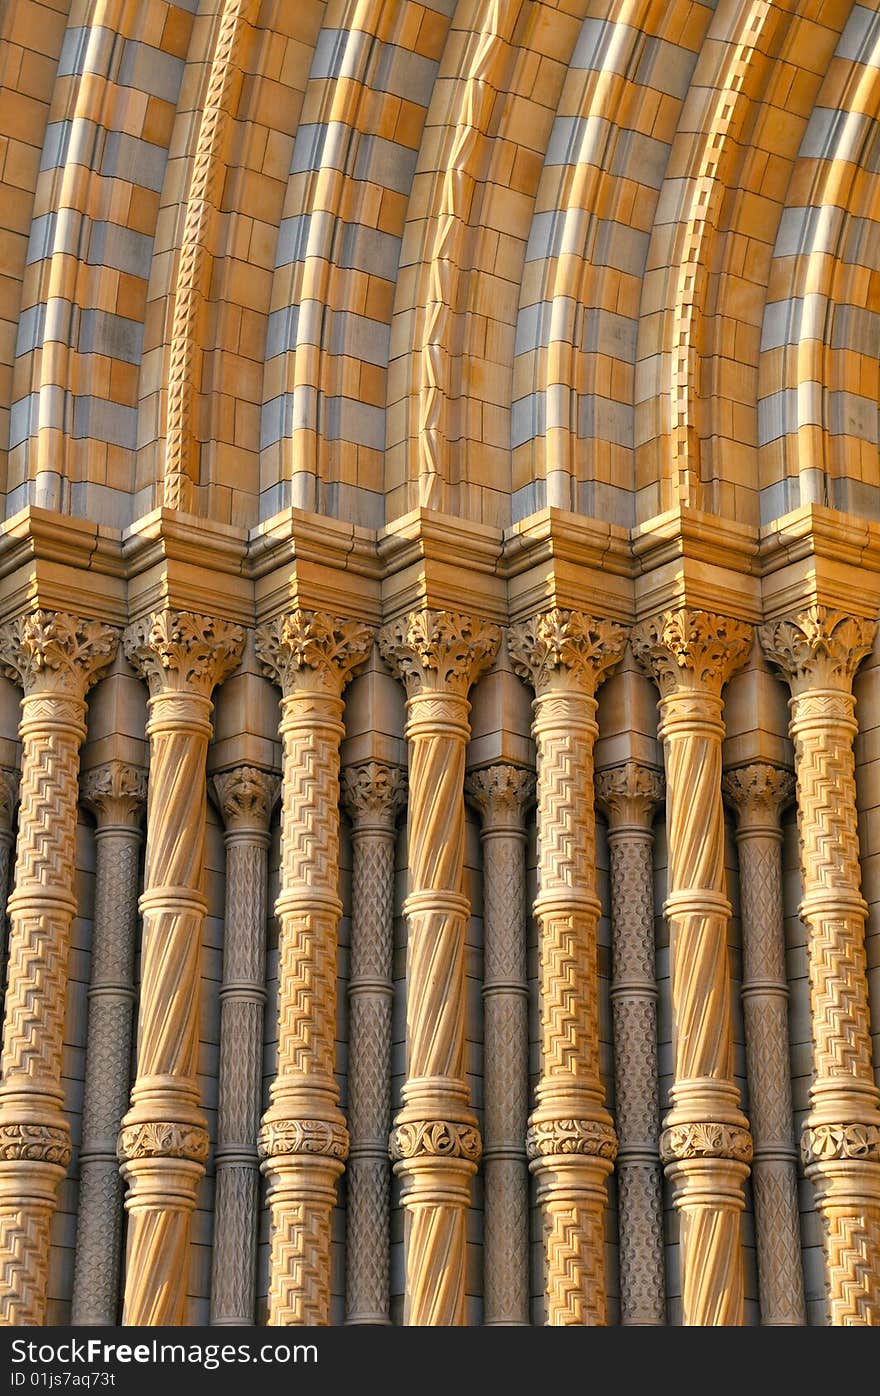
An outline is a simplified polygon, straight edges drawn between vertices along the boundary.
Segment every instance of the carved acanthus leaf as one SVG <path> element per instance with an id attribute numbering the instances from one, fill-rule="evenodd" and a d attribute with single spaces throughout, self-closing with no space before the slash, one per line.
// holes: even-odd
<path id="1" fill-rule="evenodd" d="M 6 1162 L 20 1160 L 55 1164 L 66 1169 L 71 1157 L 71 1146 L 69 1133 L 66 1128 L 35 1123 L 11 1124 L 0 1125 L 0 1161 Z"/>
<path id="2" fill-rule="evenodd" d="M 374 637 L 374 629 L 359 622 L 299 608 L 258 626 L 255 637 L 256 654 L 267 677 L 281 688 L 285 696 L 298 688 L 317 689 L 338 697 L 354 672 L 369 657 Z"/>
<path id="3" fill-rule="evenodd" d="M 660 1153 L 663 1163 L 698 1158 L 723 1158 L 747 1163 L 752 1159 L 753 1147 L 751 1135 L 747 1129 L 724 1122 L 697 1122 L 677 1125 L 665 1129 L 660 1136 Z"/>
<path id="4" fill-rule="evenodd" d="M 880 1162 L 880 1125 L 856 1123 L 826 1123 L 804 1127 L 801 1139 L 801 1152 L 804 1165 L 829 1160 L 855 1159 L 869 1162 Z"/>
<path id="5" fill-rule="evenodd" d="M 144 812 L 147 793 L 147 772 L 118 760 L 113 760 L 87 771 L 81 778 L 81 795 L 83 803 L 96 814 L 99 824 L 136 825 Z"/>
<path id="6" fill-rule="evenodd" d="M 631 637 L 633 655 L 644 672 L 655 680 L 663 697 L 690 691 L 720 694 L 725 682 L 747 661 L 752 641 L 752 627 L 730 617 L 698 610 L 680 609 L 648 618 L 634 627 Z"/>
<path id="7" fill-rule="evenodd" d="M 423 1156 L 433 1156 L 451 1158 L 460 1158 L 475 1162 L 481 1157 L 482 1147 L 479 1133 L 476 1128 L 462 1123 L 439 1120 L 405 1122 L 392 1129 L 389 1138 L 389 1156 L 393 1162 Z"/>
<path id="8" fill-rule="evenodd" d="M 795 778 L 790 772 L 763 762 L 757 762 L 727 772 L 722 779 L 722 791 L 730 803 L 737 811 L 741 820 L 760 818 L 771 824 L 777 823 L 781 812 L 793 801 L 795 794 Z"/>
<path id="9" fill-rule="evenodd" d="M 325 1156 L 343 1161 L 347 1157 L 349 1148 L 349 1136 L 345 1127 L 320 1119 L 288 1119 L 263 1123 L 259 1131 L 257 1145 L 259 1157 L 263 1159 L 303 1154 Z"/>
<path id="10" fill-rule="evenodd" d="M 763 625 L 759 631 L 761 643 L 768 660 L 782 672 L 796 696 L 810 689 L 840 689 L 850 692 L 853 678 L 861 662 L 871 650 L 876 629 L 876 621 L 847 615 L 820 605 L 814 605 L 794 617 Z"/>
<path id="11" fill-rule="evenodd" d="M 631 760 L 623 765 L 607 769 L 597 774 L 595 781 L 597 803 L 602 811 L 607 815 L 612 828 L 617 824 L 638 824 L 650 827 L 655 808 L 663 798 L 665 784 L 663 774 L 658 770 Z"/>
<path id="12" fill-rule="evenodd" d="M 494 662 L 501 639 L 499 628 L 483 619 L 449 611 L 424 610 L 410 613 L 387 625 L 379 632 L 378 641 L 381 655 L 403 682 L 410 696 L 423 692 L 466 694 L 478 676 Z"/>
<path id="13" fill-rule="evenodd" d="M 627 637 L 626 629 L 615 622 L 592 617 L 580 612 L 555 608 L 512 627 L 508 633 L 508 649 L 515 671 L 541 695 L 552 687 L 574 687 L 592 696 L 623 655 Z"/>
<path id="14" fill-rule="evenodd" d="M 534 1121 L 529 1126 L 526 1137 L 526 1152 L 529 1159 L 572 1154 L 615 1160 L 618 1143 L 616 1133 L 611 1126 L 601 1121 L 589 1119 L 557 1119 Z"/>
<path id="15" fill-rule="evenodd" d="M 241 656 L 244 640 L 243 627 L 224 620 L 186 611 L 162 610 L 136 621 L 126 630 L 123 643 L 126 657 L 147 681 L 152 695 L 177 692 L 198 694 L 205 697 L 235 669 Z"/>
<path id="16" fill-rule="evenodd" d="M 272 810 L 280 792 L 280 779 L 274 774 L 252 766 L 240 766 L 231 770 L 218 773 L 212 778 L 212 787 L 227 830 L 248 830 L 265 831 L 268 827 Z"/>
<path id="17" fill-rule="evenodd" d="M 485 827 L 489 828 L 499 824 L 508 827 L 520 827 L 525 811 L 534 803 L 536 795 L 536 780 L 533 773 L 525 769 L 507 764 L 497 764 L 472 772 L 465 780 L 465 793 L 469 801 L 481 814 Z"/>
<path id="18" fill-rule="evenodd" d="M 124 1127 L 120 1132 L 117 1149 L 117 1157 L 122 1162 L 148 1158 L 180 1158 L 204 1164 L 209 1154 L 209 1137 L 207 1131 L 197 1126 L 178 1122 L 152 1121 Z"/>
<path id="19" fill-rule="evenodd" d="M 91 685 L 107 671 L 116 655 L 120 632 L 115 628 L 94 620 L 86 620 L 69 613 L 37 610 L 0 627 L 0 670 L 26 693 L 54 692 L 67 697 L 83 698 Z"/>
<path id="20" fill-rule="evenodd" d="M 401 768 L 381 762 L 370 761 L 361 765 L 349 767 L 341 774 L 341 800 L 355 822 L 365 820 L 378 820 L 393 825 L 399 811 L 405 803 L 407 786 L 406 774 Z"/>

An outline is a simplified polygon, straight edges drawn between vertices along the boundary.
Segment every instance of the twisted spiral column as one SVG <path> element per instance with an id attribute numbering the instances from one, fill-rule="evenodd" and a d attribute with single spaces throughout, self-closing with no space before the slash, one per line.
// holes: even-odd
<path id="1" fill-rule="evenodd" d="M 347 769 L 342 778 L 342 799 L 352 819 L 353 864 L 352 885 L 351 973 L 349 985 L 349 1122 L 351 1138 L 348 1167 L 346 1318 L 347 1324 L 389 1324 L 389 1181 L 388 1136 L 391 1120 L 390 1084 L 395 823 L 405 798 L 406 780 L 400 768 L 374 761 Z"/>
<path id="2" fill-rule="evenodd" d="M 327 1325 L 330 1305 L 330 1229 L 337 1184 L 348 1152 L 348 1137 L 334 1074 L 337 933 L 342 907 L 338 896 L 339 774 L 344 685 L 370 652 L 374 633 L 363 624 L 297 609 L 257 629 L 256 650 L 264 671 L 282 690 L 280 731 L 283 745 L 280 889 L 275 908 L 279 921 L 278 1049 L 276 1074 L 257 1141 L 262 1171 L 267 1179 L 271 1226 L 269 1321 L 270 1325 Z"/>
<path id="3" fill-rule="evenodd" d="M 71 922 L 76 911 L 74 879 L 80 745 L 86 734 L 86 691 L 114 660 L 119 633 L 108 626 L 60 612 L 36 611 L 0 628 L 0 670 L 23 688 L 19 733 L 22 741 L 19 830 L 14 889 L 8 907 L 10 926 L 0 1100 L 0 1324 L 36 1326 L 45 1322 L 50 1226 L 60 1184 L 70 1160 L 70 1130 L 63 1108 L 62 1053 Z"/>
<path id="4" fill-rule="evenodd" d="M 660 1148 L 681 1220 L 680 1240 L 683 1324 L 723 1327 L 743 1324 L 744 1284 L 740 1220 L 753 1145 L 733 1075 L 733 1044 L 727 934 L 731 909 L 724 890 L 724 822 L 721 786 L 722 686 L 749 653 L 751 630 L 743 623 L 701 611 L 670 611 L 640 623 L 632 632 L 633 655 L 660 688 L 660 727 L 666 770 L 669 894 L 664 908 L 669 921 L 672 969 L 674 1080 Z"/>
<path id="5" fill-rule="evenodd" d="M 629 760 L 625 765 L 603 771 L 596 776 L 596 800 L 608 819 L 611 884 L 612 970 L 611 999 L 614 1041 L 616 1122 L 619 1142 L 617 1165 L 621 1323 L 626 1326 L 658 1326 L 666 1323 L 662 1185 L 658 1145 L 659 1107 L 657 1032 L 657 993 L 654 956 L 654 907 L 652 853 L 652 818 L 663 793 L 662 775 L 653 769 Z"/>
<path id="6" fill-rule="evenodd" d="M 466 795 L 481 814 L 484 882 L 484 1193 L 484 1326 L 529 1325 L 529 1192 L 525 1142 L 528 1108 L 528 992 L 526 958 L 525 813 L 534 800 L 535 778 L 529 771 L 500 763 L 472 773 L 465 782 Z"/>
<path id="7" fill-rule="evenodd" d="M 618 1141 L 604 1099 L 599 1063 L 598 969 L 596 931 L 601 909 L 596 888 L 593 750 L 597 732 L 595 691 L 622 654 L 627 635 L 619 625 L 557 608 L 510 629 L 508 647 L 515 670 L 535 688 L 533 729 L 537 746 L 539 889 L 533 908 L 539 924 L 540 1076 L 526 1141 L 544 1224 L 546 1320 L 549 1325 L 603 1325 L 606 1321 L 606 1289 L 603 1233 L 607 1178 L 612 1170 Z"/>
<path id="8" fill-rule="evenodd" d="M 801 1147 L 806 1174 L 813 1184 L 824 1233 L 829 1319 L 834 1326 L 880 1326 L 880 1094 L 873 1078 L 864 927 L 868 908 L 861 894 L 853 744 L 857 729 L 852 683 L 857 667 L 871 649 L 876 623 L 814 605 L 797 616 L 762 627 L 761 640 L 768 658 L 783 673 L 792 690 L 790 732 L 794 742 L 803 887 L 800 915 L 807 926 L 814 1054 L 810 1112 L 803 1128 Z"/>
<path id="9" fill-rule="evenodd" d="M 199 1102 L 197 1075 L 201 928 L 207 905 L 201 887 L 204 857 L 207 747 L 212 733 L 210 694 L 237 665 L 245 636 L 239 626 L 193 613 L 163 610 L 132 624 L 123 637 L 126 656 L 147 681 L 150 692 L 147 732 L 150 752 L 144 892 L 140 900 L 143 928 L 136 1078 L 119 1136 L 118 1155 L 128 1190 L 125 1206 L 129 1216 L 123 1324 L 130 1325 L 179 1325 L 184 1321 L 191 1217 L 208 1153 L 208 1136 Z"/>
<path id="10" fill-rule="evenodd" d="M 259 1162 L 257 1147 L 261 1099 L 265 978 L 269 821 L 281 784 L 275 775 L 246 764 L 214 776 L 212 787 L 225 824 L 226 878 L 223 972 L 221 999 L 218 1121 L 215 1154 L 215 1194 L 210 1321 L 213 1326 L 252 1325 L 255 1321 L 257 1237 L 259 1204 Z"/>
<path id="11" fill-rule="evenodd" d="M 802 1326 L 806 1324 L 797 1195 L 796 1152 L 793 1145 L 786 973 L 784 951 L 780 813 L 794 798 L 794 778 L 787 772 L 761 762 L 728 772 L 723 779 L 723 791 L 737 813 L 744 965 L 742 990 L 751 1119 L 754 1144 L 752 1172 L 761 1319 L 765 1326 Z"/>
<path id="12" fill-rule="evenodd" d="M 404 1323 L 415 1326 L 459 1326 L 465 1323 L 465 1229 L 471 1181 L 482 1149 L 465 1078 L 465 934 L 469 905 L 463 891 L 465 745 L 469 736 L 467 691 L 496 655 L 501 635 L 495 626 L 449 611 L 412 612 L 382 629 L 379 639 L 381 654 L 406 685 L 409 756 L 409 846 L 410 892 L 404 907 L 408 929 L 407 986 L 407 1074 L 389 1151 L 402 1184 L 401 1201 L 406 1211 L 405 1237 L 406 1289 Z"/>
<path id="13" fill-rule="evenodd" d="M 75 1325 L 113 1325 L 117 1322 L 124 1187 L 116 1159 L 117 1136 L 128 1101 L 134 992 L 134 970 L 139 874 L 140 829 L 147 793 L 146 773 L 115 759 L 89 771 L 81 782 L 82 801 L 96 816 L 96 877 L 85 1077 L 82 1145 L 80 1152 L 80 1181 L 71 1323 Z"/>
<path id="14" fill-rule="evenodd" d="M 8 929 L 7 906 L 14 839 L 14 813 L 18 802 L 19 772 L 10 768 L 0 767 L 0 1007 L 2 1007 L 2 997 L 6 974 L 7 933 Z"/>

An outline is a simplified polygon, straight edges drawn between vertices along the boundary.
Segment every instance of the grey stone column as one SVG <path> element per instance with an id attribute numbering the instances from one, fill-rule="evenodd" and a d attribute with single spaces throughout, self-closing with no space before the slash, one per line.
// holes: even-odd
<path id="1" fill-rule="evenodd" d="M 5 986 L 8 924 L 6 909 L 9 893 L 9 885 L 14 843 L 14 815 L 18 797 L 19 776 L 17 771 L 6 767 L 0 767 L 0 1004 Z"/>
<path id="2" fill-rule="evenodd" d="M 81 800 L 96 816 L 96 883 L 84 1098 L 83 1135 L 80 1156 L 80 1184 L 71 1322 L 76 1325 L 115 1325 L 118 1321 L 123 1199 L 123 1187 L 116 1156 L 117 1136 L 129 1099 L 141 824 L 146 803 L 147 781 L 145 772 L 115 759 L 87 772 L 81 780 Z"/>
<path id="3" fill-rule="evenodd" d="M 210 1323 L 215 1326 L 255 1324 L 257 1234 L 259 1206 L 259 1164 L 257 1141 L 260 1120 L 265 982 L 269 821 L 281 785 L 278 777 L 252 766 L 241 766 L 213 777 L 213 788 L 226 828 L 226 891 L 220 1041 L 218 1132 L 215 1153 L 216 1181 Z"/>

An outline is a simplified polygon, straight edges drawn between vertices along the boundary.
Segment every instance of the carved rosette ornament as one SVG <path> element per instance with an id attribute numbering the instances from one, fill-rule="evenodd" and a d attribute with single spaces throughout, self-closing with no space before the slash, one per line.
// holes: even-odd
<path id="1" fill-rule="evenodd" d="M 348 1097 L 351 1140 L 347 1176 L 347 1240 L 346 1323 L 364 1325 L 389 1324 L 390 1169 L 387 1144 L 391 1118 L 391 1041 L 394 865 L 396 818 L 405 801 L 406 777 L 400 768 L 374 760 L 345 770 L 342 780 L 342 799 L 352 821 L 353 864 L 352 881 L 351 969 L 349 985 L 349 1047 Z"/>
<path id="2" fill-rule="evenodd" d="M 795 798 L 794 778 L 787 772 L 761 762 L 727 772 L 722 781 L 725 796 L 736 811 L 744 961 L 742 989 L 751 1120 L 754 1142 L 752 1172 L 761 1319 L 764 1326 L 803 1326 L 806 1322 L 800 1239 L 789 1059 L 788 1003 L 783 923 L 780 813 Z"/>
<path id="3" fill-rule="evenodd" d="M 810 1111 L 801 1141 L 805 1170 L 814 1187 L 824 1229 L 827 1298 L 832 1326 L 880 1326 L 880 1161 L 873 1150 L 851 1152 L 843 1143 L 853 1130 L 867 1140 L 880 1125 L 880 1094 L 873 1078 L 864 926 L 868 908 L 861 894 L 853 744 L 857 729 L 852 683 L 857 668 L 872 647 L 876 623 L 814 605 L 797 616 L 761 627 L 761 639 L 766 655 L 791 685 L 790 732 L 794 743 L 803 886 L 800 914 L 807 927 L 814 1053 Z M 826 1147 L 837 1138 L 842 1147 Z"/>
<path id="4" fill-rule="evenodd" d="M 702 1326 L 743 1324 L 744 1285 L 740 1224 L 751 1145 L 733 1074 L 733 1043 L 727 933 L 731 910 L 725 891 L 721 762 L 723 727 L 721 690 L 731 674 L 748 659 L 751 629 L 737 620 L 700 611 L 678 610 L 650 618 L 635 627 L 631 639 L 634 656 L 660 689 L 660 735 L 665 756 L 669 890 L 665 911 L 669 922 L 672 968 L 674 1078 L 661 1148 L 680 1221 L 683 1324 Z"/>
<path id="5" fill-rule="evenodd" d="M 184 1322 L 190 1224 L 209 1146 L 197 1081 L 201 929 L 207 905 L 201 887 L 204 854 L 207 750 L 211 734 L 211 692 L 237 667 L 245 636 L 240 626 L 198 614 L 162 610 L 134 623 L 124 634 L 124 653 L 150 686 L 148 733 L 150 751 L 144 891 L 139 902 L 143 925 L 136 1078 L 117 1146 L 122 1172 L 127 1185 L 128 1228 L 123 1323 L 127 1325 L 178 1325 Z"/>
<path id="6" fill-rule="evenodd" d="M 220 992 L 220 1046 L 218 1120 L 215 1165 L 216 1172 L 210 1320 L 213 1325 L 252 1325 L 255 1321 L 256 1283 L 256 1253 L 259 1207 L 259 1162 L 257 1147 L 261 1100 L 265 979 L 269 824 L 272 810 L 281 788 L 277 776 L 256 767 L 243 765 L 213 776 L 212 789 L 225 824 L 226 874 L 223 980 Z"/>
<path id="7" fill-rule="evenodd" d="M 342 908 L 338 893 L 340 741 L 343 735 L 343 689 L 357 667 L 369 657 L 375 632 L 361 623 L 297 609 L 257 629 L 256 652 L 266 675 L 282 689 L 280 734 L 283 746 L 280 891 L 275 906 L 279 922 L 278 1050 L 276 1075 L 257 1143 L 271 1216 L 269 1323 L 273 1325 L 324 1325 L 329 1322 L 331 1213 L 349 1145 L 334 1072 L 335 1059 L 337 930 Z"/>
<path id="8" fill-rule="evenodd" d="M 82 801 L 96 816 L 96 881 L 84 1096 L 83 1133 L 80 1154 L 80 1185 L 71 1322 L 75 1324 L 113 1325 L 117 1322 L 124 1187 L 117 1163 L 117 1137 L 127 1104 L 134 995 L 134 971 L 139 872 L 140 827 L 146 803 L 147 777 L 144 771 L 115 759 L 87 772 L 81 783 Z"/>
<path id="9" fill-rule="evenodd" d="M 526 954 L 525 815 L 535 798 L 535 778 L 530 772 L 504 763 L 473 772 L 465 781 L 466 796 L 481 814 L 484 879 L 484 1228 L 484 1326 L 529 1325 L 529 1225 L 528 1175 L 525 1142 L 528 1107 L 528 995 Z"/>
<path id="10" fill-rule="evenodd" d="M 465 1076 L 465 934 L 470 905 L 462 892 L 463 865 L 465 748 L 469 735 L 468 689 L 495 658 L 501 634 L 494 625 L 452 612 L 426 610 L 409 614 L 383 628 L 379 638 L 381 654 L 406 685 L 409 756 L 409 865 L 411 890 L 404 907 L 408 928 L 407 995 L 407 1073 L 391 1151 L 405 1209 L 406 1289 L 404 1323 L 416 1326 L 462 1325 L 465 1320 L 465 1227 L 479 1147 Z M 433 1145 L 437 1138 L 474 1139 L 473 1146 L 443 1151 Z M 403 1152 L 402 1138 L 410 1139 L 413 1126 L 418 1142 Z"/>
<path id="11" fill-rule="evenodd" d="M 533 729 L 537 746 L 539 888 L 533 908 L 539 925 L 540 1072 L 526 1143 L 544 1226 L 546 1322 L 551 1325 L 603 1325 L 606 1321 L 606 1286 L 603 1230 L 607 1179 L 613 1167 L 617 1141 L 605 1102 L 599 1063 L 598 968 L 596 930 L 601 911 L 596 885 L 593 749 L 597 732 L 595 691 L 623 654 L 627 635 L 621 625 L 556 608 L 510 629 L 508 647 L 514 668 L 535 690 Z"/>
<path id="12" fill-rule="evenodd" d="M 612 974 L 611 999 L 614 1044 L 616 1121 L 619 1140 L 617 1167 L 621 1323 L 626 1326 L 658 1326 L 666 1323 L 662 1184 L 658 1151 L 659 1109 L 657 1034 L 657 993 L 654 956 L 654 912 L 651 821 L 663 794 L 663 777 L 658 771 L 631 760 L 596 775 L 596 800 L 607 819 L 611 872 Z"/>
<path id="13" fill-rule="evenodd" d="M 7 906 L 14 839 L 14 826 L 15 810 L 18 802 L 19 774 L 17 770 L 0 766 L 0 1005 L 2 1005 L 2 994 L 5 981 L 7 938 Z"/>
<path id="14" fill-rule="evenodd" d="M 118 645 L 118 630 L 65 613 L 38 610 L 0 628 L 0 670 L 23 689 L 19 732 L 22 744 L 19 826 L 14 888 L 8 907 L 10 929 L 0 1094 L 0 1272 L 5 1280 L 0 1295 L 0 1324 L 36 1326 L 45 1322 L 50 1225 L 59 1186 L 70 1158 L 69 1127 L 63 1111 L 62 1056 L 71 921 L 76 911 L 74 865 L 80 747 L 86 731 L 86 691 L 111 665 Z"/>

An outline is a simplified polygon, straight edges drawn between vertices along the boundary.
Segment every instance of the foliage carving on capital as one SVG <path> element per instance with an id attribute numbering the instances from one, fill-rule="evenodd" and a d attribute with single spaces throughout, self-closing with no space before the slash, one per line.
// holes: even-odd
<path id="1" fill-rule="evenodd" d="M 603 770 L 596 775 L 595 782 L 597 804 L 606 815 L 612 828 L 622 823 L 650 826 L 654 811 L 663 798 L 665 786 L 664 775 L 658 770 L 630 759 L 622 765 Z"/>
<path id="2" fill-rule="evenodd" d="M 87 620 L 66 612 L 37 610 L 0 627 L 0 671 L 23 689 L 25 697 L 32 693 L 54 692 L 67 697 L 83 698 L 88 690 L 109 668 L 115 657 L 119 641 L 119 630 L 96 620 Z"/>
<path id="3" fill-rule="evenodd" d="M 341 777 L 341 796 L 343 804 L 355 823 L 377 818 L 392 827 L 406 799 L 407 779 L 405 772 L 399 767 L 383 762 L 370 761 L 346 768 Z"/>
<path id="4" fill-rule="evenodd" d="M 481 814 L 485 827 L 489 828 L 498 823 L 518 827 L 522 824 L 524 814 L 536 799 L 536 778 L 531 771 L 505 763 L 499 763 L 475 771 L 468 775 L 465 782 L 465 793 L 469 801 Z"/>
<path id="5" fill-rule="evenodd" d="M 508 635 L 508 649 L 514 669 L 540 695 L 553 687 L 574 688 L 592 697 L 607 675 L 623 656 L 628 632 L 616 622 L 589 616 L 581 612 L 552 608 L 510 628 Z"/>
<path id="6" fill-rule="evenodd" d="M 375 635 L 372 628 L 360 622 L 298 608 L 259 625 L 255 637 L 256 654 L 266 676 L 281 689 L 285 697 L 299 689 L 325 692 L 338 698 L 354 672 L 369 656 Z"/>
<path id="7" fill-rule="evenodd" d="M 134 826 L 138 823 L 144 810 L 147 794 L 147 772 L 120 760 L 111 760 L 82 774 L 80 785 L 82 803 L 96 814 L 99 826 L 103 823 L 110 823 Z"/>
<path id="8" fill-rule="evenodd" d="M 760 640 L 767 658 L 787 679 L 795 696 L 812 689 L 837 689 L 850 693 L 854 676 L 861 662 L 871 652 L 876 628 L 876 621 L 850 615 L 819 605 L 813 605 L 794 617 L 766 624 L 759 628 Z"/>
<path id="9" fill-rule="evenodd" d="M 265 831 L 268 827 L 273 807 L 280 793 L 280 779 L 275 775 L 260 768 L 243 765 L 233 769 L 215 774 L 211 782 L 213 791 L 227 830 L 250 830 Z"/>
<path id="10" fill-rule="evenodd" d="M 749 765 L 733 769 L 725 774 L 722 781 L 722 790 L 729 803 L 733 806 L 742 820 L 761 818 L 772 824 L 777 823 L 782 812 L 795 798 L 795 778 L 790 772 L 763 762 L 756 762 Z"/>
<path id="11" fill-rule="evenodd" d="M 654 616 L 636 624 L 631 635 L 631 644 L 634 657 L 643 671 L 656 682 L 663 697 L 690 692 L 720 694 L 726 682 L 748 659 L 752 642 L 752 626 L 728 616 L 683 608 Z"/>
<path id="12" fill-rule="evenodd" d="M 193 693 L 209 698 L 214 687 L 222 682 L 236 667 L 240 659 L 244 642 L 244 632 L 241 626 L 222 619 L 186 611 L 160 610 L 135 622 L 125 631 L 123 643 L 126 657 L 147 682 L 152 696 L 169 693 Z"/>
<path id="13" fill-rule="evenodd" d="M 500 643 L 501 633 L 498 627 L 480 618 L 444 610 L 423 610 L 409 613 L 383 627 L 378 638 L 380 651 L 384 660 L 403 682 L 410 697 L 423 692 L 457 694 L 464 697 L 473 683 L 493 663 Z"/>

